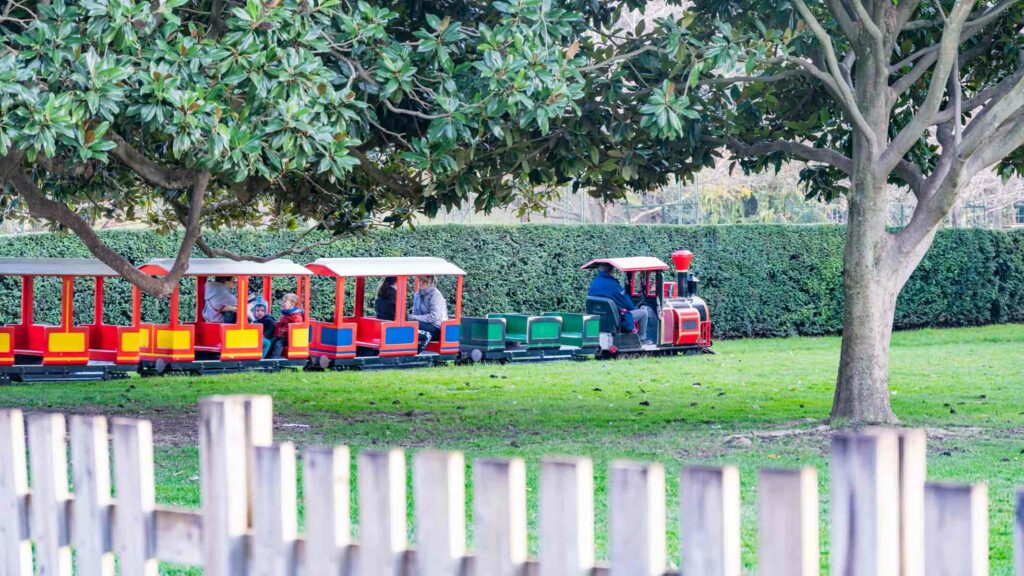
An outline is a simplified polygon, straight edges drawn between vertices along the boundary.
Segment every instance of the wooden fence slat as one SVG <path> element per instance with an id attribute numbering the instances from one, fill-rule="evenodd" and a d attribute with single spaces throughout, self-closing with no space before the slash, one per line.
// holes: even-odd
<path id="1" fill-rule="evenodd" d="M 541 463 L 539 493 L 539 576 L 589 576 L 594 566 L 594 490 L 593 465 L 590 459 L 552 459 L 543 459 Z"/>
<path id="2" fill-rule="evenodd" d="M 758 484 L 758 576 L 819 576 L 819 507 L 816 468 L 806 467 L 798 470 L 763 469 L 759 471 Z"/>
<path id="3" fill-rule="evenodd" d="M 202 517 L 198 512 L 169 507 L 157 506 L 155 513 L 155 518 L 156 550 L 155 554 L 160 560 L 178 564 L 200 566 L 203 562 Z"/>
<path id="4" fill-rule="evenodd" d="M 114 576 L 114 558 L 112 553 L 110 460 L 107 433 L 108 428 L 106 418 L 98 416 L 72 416 L 70 423 L 70 438 L 74 489 L 72 533 L 72 543 L 75 549 L 75 560 L 76 574 L 80 576 Z"/>
<path id="5" fill-rule="evenodd" d="M 1016 492 L 1015 500 L 1014 547 L 1014 576 L 1024 576 L 1024 490 Z"/>
<path id="6" fill-rule="evenodd" d="M 350 479 L 350 452 L 346 446 L 333 447 L 316 447 L 307 449 L 303 456 L 303 472 L 305 515 L 305 576 L 338 576 L 345 564 L 345 549 L 351 542 Z"/>
<path id="7" fill-rule="evenodd" d="M 256 481 L 254 485 L 253 535 L 252 572 L 257 576 L 290 576 L 296 573 L 295 556 L 295 543 L 297 536 L 297 489 L 295 449 L 293 443 L 282 443 L 277 445 L 256 447 L 254 453 Z"/>
<path id="8" fill-rule="evenodd" d="M 31 414 L 28 419 L 28 429 L 31 482 L 30 526 L 32 538 L 35 543 L 37 574 L 41 576 L 70 576 L 72 572 L 72 556 L 68 541 L 67 506 L 69 495 L 67 476 L 67 450 L 65 441 L 66 429 L 64 417 L 59 414 Z"/>
<path id="9" fill-rule="evenodd" d="M 732 466 L 715 467 L 691 466 L 682 468 L 680 476 L 680 545 L 682 556 L 682 572 L 688 576 L 740 576 L 740 490 L 738 469 Z"/>
<path id="10" fill-rule="evenodd" d="M 832 523 L 830 565 L 832 573 L 847 576 L 886 576 L 898 574 L 900 569 L 899 486 L 899 473 L 898 438 L 896 432 L 887 429 L 868 434 L 838 434 L 833 439 L 831 482 Z"/>
<path id="11" fill-rule="evenodd" d="M 402 450 L 395 449 L 386 451 L 367 451 L 360 453 L 358 460 L 359 518 L 360 545 L 359 552 L 359 576 L 393 576 L 401 559 L 401 555 L 407 546 L 407 511 L 405 459 Z"/>
<path id="12" fill-rule="evenodd" d="M 617 461 L 612 463 L 608 479 L 609 561 L 609 575 L 614 576 L 661 576 L 666 566 L 665 472 L 662 465 Z"/>
<path id="13" fill-rule="evenodd" d="M 900 501 L 900 526 L 901 576 L 923 576 L 925 559 L 924 540 L 924 511 L 925 483 L 927 474 L 926 451 L 926 435 L 923 429 L 905 429 L 899 431 Z"/>
<path id="14" fill-rule="evenodd" d="M 988 492 L 986 484 L 976 484 L 969 486 L 956 486 L 929 482 L 925 487 L 924 519 L 925 525 L 925 576 L 987 576 L 989 572 L 988 544 Z"/>
<path id="15" fill-rule="evenodd" d="M 246 427 L 244 402 L 240 397 L 221 396 L 204 398 L 200 402 L 200 480 L 203 512 L 204 576 L 245 576 L 246 552 L 245 539 L 248 526 L 248 473 L 246 453 Z"/>
<path id="16" fill-rule="evenodd" d="M 248 482 L 247 489 L 247 518 L 248 526 L 253 527 L 254 484 L 256 480 L 255 469 L 254 451 L 256 447 L 270 446 L 273 442 L 273 417 L 272 398 L 268 395 L 242 395 L 241 398 L 245 413 L 245 452 Z"/>
<path id="17" fill-rule="evenodd" d="M 28 535 L 28 520 L 25 513 L 28 490 L 28 478 L 26 457 L 25 428 L 22 412 L 18 410 L 0 410 L 0 519 L 0 570 L 0 576 L 30 576 L 32 572 L 32 550 Z"/>
<path id="18" fill-rule="evenodd" d="M 521 458 L 507 459 L 479 459 L 473 463 L 473 499 L 475 558 L 475 575 L 480 576 L 517 576 L 527 558 L 526 480 L 525 463 Z"/>
<path id="19" fill-rule="evenodd" d="M 115 468 L 115 485 L 117 497 L 116 515 L 117 519 L 114 546 L 117 553 L 121 573 L 143 576 L 157 576 L 159 564 L 155 556 L 155 480 L 151 423 L 147 421 L 121 418 L 115 418 L 112 422 L 112 433 Z"/>
<path id="20" fill-rule="evenodd" d="M 464 456 L 457 452 L 420 451 L 413 457 L 413 483 L 416 525 L 416 563 L 418 576 L 457 576 L 457 570 L 466 551 L 465 466 Z"/>

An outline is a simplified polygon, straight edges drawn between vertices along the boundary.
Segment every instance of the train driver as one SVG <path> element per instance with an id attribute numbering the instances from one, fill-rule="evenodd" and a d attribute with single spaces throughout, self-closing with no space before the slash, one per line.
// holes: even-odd
<path id="1" fill-rule="evenodd" d="M 637 307 L 614 275 L 615 268 L 609 264 L 601 263 L 598 267 L 598 271 L 590 285 L 587 296 L 609 299 L 618 306 L 621 316 L 622 325 L 631 331 L 635 321 L 638 329 L 642 344 L 652 344 L 647 337 L 647 326 L 652 313 L 648 307 Z"/>

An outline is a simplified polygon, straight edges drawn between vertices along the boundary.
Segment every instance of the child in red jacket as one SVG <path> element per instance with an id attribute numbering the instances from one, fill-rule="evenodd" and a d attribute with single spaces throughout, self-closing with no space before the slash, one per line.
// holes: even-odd
<path id="1" fill-rule="evenodd" d="M 282 297 L 280 316 L 275 324 L 274 335 L 271 345 L 270 358 L 283 358 L 288 340 L 288 329 L 290 324 L 295 323 L 302 323 L 305 321 L 304 314 L 304 310 L 298 306 L 299 301 L 297 295 L 293 293 L 287 293 Z"/>

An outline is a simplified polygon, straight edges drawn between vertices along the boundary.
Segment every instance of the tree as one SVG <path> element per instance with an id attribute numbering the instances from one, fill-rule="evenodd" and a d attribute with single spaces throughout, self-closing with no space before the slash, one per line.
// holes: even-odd
<path id="1" fill-rule="evenodd" d="M 4 214 L 48 221 L 79 236 L 95 255 L 151 295 L 167 295 L 185 269 L 194 245 L 211 256 L 246 257 L 207 246 L 202 235 L 206 229 L 262 221 L 269 213 L 275 226 L 288 226 L 309 218 L 321 229 L 340 235 L 379 224 L 400 225 L 418 213 L 431 214 L 474 198 L 479 210 L 516 202 L 537 205 L 545 199 L 534 183 L 568 179 L 572 166 L 546 157 L 564 138 L 551 124 L 578 112 L 584 86 L 578 40 L 587 21 L 602 17 L 603 9 L 565 10 L 540 0 L 438 3 L 434 14 L 417 1 L 371 3 L 336 0 L 8 0 L 0 10 L 0 173 Z M 117 219 L 145 219 L 160 227 L 184 227 L 184 236 L 171 274 L 159 280 L 145 276 L 103 242 L 88 223 L 95 214 Z M 299 244 L 275 257 L 304 250 Z"/>
<path id="2" fill-rule="evenodd" d="M 777 2 L 697 0 L 685 20 L 659 23 L 659 34 L 682 34 L 676 46 L 662 41 L 643 74 L 650 80 L 671 69 L 663 86 L 651 92 L 644 122 L 663 137 L 689 136 L 699 129 L 705 145 L 728 149 L 746 172 L 777 168 L 788 159 L 810 162 L 801 176 L 811 196 L 847 195 L 849 210 L 843 282 L 846 309 L 839 371 L 832 412 L 835 419 L 874 422 L 895 422 L 889 401 L 888 380 L 889 345 L 898 294 L 932 243 L 936 231 L 972 177 L 994 164 L 1004 177 L 1024 169 L 1024 2 L 1020 0 L 979 1 L 971 0 L 845 0 Z M 901 230 L 887 231 L 887 182 L 909 187 L 918 200 L 911 221 Z M 638 35 L 630 41 L 640 44 L 655 42 L 657 37 Z"/>

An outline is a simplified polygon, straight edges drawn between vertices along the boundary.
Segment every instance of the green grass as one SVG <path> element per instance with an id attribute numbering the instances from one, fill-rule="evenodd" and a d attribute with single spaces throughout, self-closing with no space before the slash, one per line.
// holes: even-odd
<path id="1" fill-rule="evenodd" d="M 5 387 L 0 404 L 28 409 L 132 415 L 153 419 L 156 427 L 158 499 L 165 503 L 198 506 L 198 455 L 195 447 L 196 401 L 207 394 L 264 393 L 274 395 L 278 438 L 309 444 L 348 444 L 355 450 L 371 447 L 439 448 L 464 450 L 468 459 L 487 456 L 525 456 L 529 467 L 531 526 L 535 521 L 537 462 L 545 455 L 585 455 L 595 459 L 599 555 L 605 552 L 604 488 L 608 463 L 619 458 L 662 461 L 667 466 L 670 558 L 677 563 L 677 477 L 680 464 L 729 462 L 740 466 L 743 489 L 744 563 L 749 570 L 756 560 L 756 470 L 761 467 L 812 465 L 818 467 L 823 508 L 823 565 L 827 565 L 829 431 L 820 429 L 828 417 L 838 357 L 838 338 L 792 338 L 719 342 L 716 356 L 678 357 L 651 360 L 437 368 L 403 371 L 157 378 L 105 383 Z M 929 429 L 929 479 L 964 483 L 985 480 L 990 485 L 993 575 L 1012 574 L 1013 490 L 1024 483 L 1024 441 L 1019 434 L 1024 418 L 1024 326 L 1006 325 L 980 328 L 896 333 L 892 346 L 891 381 L 893 408 L 905 425 Z M 736 433 L 752 437 L 752 446 L 731 448 L 724 441 Z M 789 434 L 774 438 L 761 433 L 784 430 Z"/>

